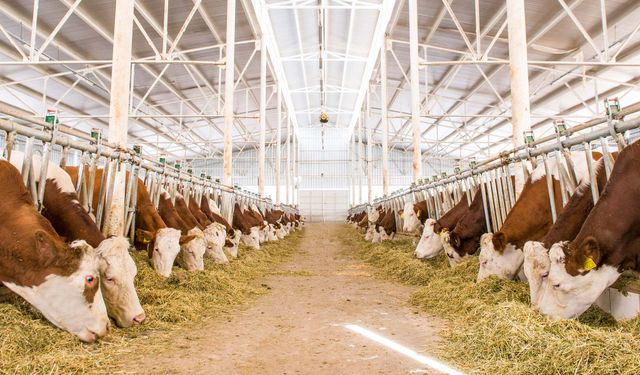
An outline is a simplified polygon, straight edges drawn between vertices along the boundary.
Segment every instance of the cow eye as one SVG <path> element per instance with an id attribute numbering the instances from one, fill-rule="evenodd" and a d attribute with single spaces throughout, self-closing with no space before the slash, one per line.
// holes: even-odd
<path id="1" fill-rule="evenodd" d="M 115 278 L 113 277 L 107 277 L 106 280 L 108 283 L 113 283 L 115 282 Z"/>
<path id="2" fill-rule="evenodd" d="M 94 284 L 95 286 L 96 278 L 92 275 L 88 275 L 86 276 L 85 277 L 85 284 L 90 287 L 92 287 Z"/>

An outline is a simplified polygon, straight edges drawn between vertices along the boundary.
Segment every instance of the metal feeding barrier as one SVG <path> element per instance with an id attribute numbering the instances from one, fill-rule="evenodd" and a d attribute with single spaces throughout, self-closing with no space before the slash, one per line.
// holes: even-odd
<path id="1" fill-rule="evenodd" d="M 78 154 L 78 176 L 75 188 L 82 206 L 91 214 L 95 213 L 96 224 L 105 233 L 110 212 L 105 208 L 111 206 L 116 173 L 124 168 L 128 175 L 125 190 L 124 235 L 133 240 L 136 225 L 135 220 L 138 184 L 134 182 L 140 178 L 149 192 L 153 205 L 157 207 L 162 193 L 167 192 L 173 204 L 178 193 L 187 200 L 193 197 L 199 204 L 203 196 L 213 200 L 221 208 L 221 213 L 231 224 L 235 202 L 249 206 L 254 204 L 263 211 L 275 207 L 270 199 L 261 199 L 258 195 L 235 186 L 224 185 L 203 173 L 195 175 L 191 169 L 184 170 L 179 160 L 173 165 L 168 164 L 165 155 L 156 160 L 142 154 L 142 146 L 137 145 L 130 149 L 119 148 L 103 139 L 100 129 L 93 129 L 89 135 L 59 123 L 56 114 L 48 114 L 46 121 L 35 119 L 30 115 L 0 103 L 0 113 L 7 117 L 0 119 L 0 132 L 5 132 L 5 146 L 0 151 L 0 155 L 10 161 L 12 151 L 20 149 L 24 152 L 23 166 L 21 171 L 25 185 L 29 191 L 38 209 L 42 211 L 47 170 L 55 148 L 60 150 L 59 165 L 63 168 L 67 165 L 71 151 Z M 35 174 L 33 157 L 40 150 L 42 160 L 40 172 Z M 280 209 L 289 214 L 298 214 L 297 208 L 286 205 L 280 205 Z M 104 170 L 100 181 L 96 187 L 95 178 L 98 168 Z M 97 188 L 97 203 L 92 199 Z"/>
<path id="2" fill-rule="evenodd" d="M 525 133 L 526 144 L 502 153 L 481 162 L 471 160 L 467 169 L 462 170 L 457 166 L 453 175 L 449 176 L 443 173 L 441 177 L 435 176 L 431 179 L 420 180 L 409 187 L 374 200 L 372 207 L 383 207 L 399 210 L 407 202 L 426 201 L 428 218 L 438 219 L 464 198 L 470 206 L 473 195 L 477 191 L 481 194 L 486 224 L 488 232 L 498 231 L 506 219 L 517 198 L 515 179 L 517 169 L 521 168 L 525 179 L 541 162 L 545 169 L 547 190 L 551 208 L 552 221 L 556 221 L 558 211 L 555 200 L 555 191 L 552 172 L 557 171 L 560 197 L 564 206 L 578 185 L 574 168 L 573 157 L 583 150 L 587 165 L 593 201 L 597 202 L 600 193 L 596 181 L 596 164 L 592 156 L 592 151 L 597 148 L 602 153 L 607 180 L 610 176 L 614 161 L 610 149 L 622 150 L 627 144 L 623 135 L 627 131 L 640 128 L 640 118 L 624 120 L 626 116 L 640 111 L 640 103 L 636 103 L 625 109 L 621 108 L 617 98 L 605 100 L 606 116 L 593 119 L 570 128 L 561 120 L 554 121 L 554 134 L 536 140 L 531 132 Z M 350 208 L 349 214 L 360 212 L 370 206 L 363 204 Z M 551 160 L 555 161 L 555 170 L 551 166 Z"/>

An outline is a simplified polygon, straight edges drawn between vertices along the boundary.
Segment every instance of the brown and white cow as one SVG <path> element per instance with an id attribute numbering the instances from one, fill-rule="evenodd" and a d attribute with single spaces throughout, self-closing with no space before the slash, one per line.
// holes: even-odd
<path id="1" fill-rule="evenodd" d="M 443 243 L 440 235 L 445 232 L 452 231 L 460 219 L 469 212 L 470 207 L 467 199 L 463 197 L 454 207 L 437 220 L 430 218 L 425 220 L 422 234 L 418 244 L 414 253 L 418 259 L 430 259 L 438 255 L 443 249 Z"/>
<path id="2" fill-rule="evenodd" d="M 220 224 L 224 226 L 226 230 L 226 240 L 224 246 L 234 258 L 237 257 L 241 234 L 240 230 L 235 230 L 228 222 L 226 219 L 221 216 L 219 211 L 216 213 L 217 206 L 212 206 L 216 209 L 211 209 L 210 204 L 215 204 L 215 202 L 203 195 L 200 207 L 202 211 L 210 221 Z"/>
<path id="3" fill-rule="evenodd" d="M 591 181 L 588 179 L 579 185 L 575 192 L 568 201 L 564 209 L 558 216 L 556 221 L 541 241 L 527 241 L 523 248 L 524 257 L 523 270 L 529 284 L 532 307 L 537 308 L 538 293 L 544 279 L 548 277 L 549 261 L 548 251 L 553 244 L 563 241 L 570 241 L 576 237 L 588 215 L 594 206 L 591 191 Z M 598 190 L 602 192 L 607 182 L 603 159 L 600 160 L 596 168 L 596 175 Z M 614 152 L 612 156 L 616 160 L 618 152 Z"/>
<path id="4" fill-rule="evenodd" d="M 141 179 L 137 178 L 137 185 L 136 216 L 136 230 L 134 238 L 134 244 L 137 249 L 147 251 L 150 263 L 153 269 L 161 275 L 165 277 L 169 277 L 175 260 L 180 251 L 180 246 L 194 238 L 190 236 L 182 236 L 179 230 L 167 227 L 152 203 L 150 195 Z M 99 196 L 99 187 L 102 181 L 103 173 L 103 169 L 96 169 L 94 181 L 95 187 L 92 198 L 94 214 L 98 204 Z M 77 183 L 78 167 L 66 167 L 65 170 L 71 177 L 74 184 Z M 88 169 L 83 172 L 84 178 L 88 180 L 89 175 Z M 127 172 L 127 179 L 131 177 Z"/>
<path id="5" fill-rule="evenodd" d="M 158 211 L 161 217 L 167 226 L 180 230 L 183 236 L 192 236 L 189 240 L 181 245 L 180 253 L 176 259 L 177 263 L 183 268 L 190 271 L 200 270 L 204 270 L 204 256 L 207 246 L 203 231 L 197 226 L 188 225 L 182 218 L 171 201 L 169 193 L 163 189 L 161 189 L 158 207 Z"/>
<path id="6" fill-rule="evenodd" d="M 428 215 L 428 211 L 426 199 L 415 203 L 411 202 L 406 202 L 404 206 L 403 213 L 403 231 L 409 233 L 419 232 L 421 226 L 424 225 Z"/>
<path id="7" fill-rule="evenodd" d="M 233 218 L 233 227 L 241 232 L 241 242 L 244 244 L 257 250 L 260 250 L 260 223 L 257 223 L 254 217 L 242 209 L 239 203 L 235 203 Z"/>
<path id="8" fill-rule="evenodd" d="M 261 211 L 256 204 L 252 203 L 244 210 L 252 216 L 259 225 L 260 229 L 259 234 L 259 239 L 260 243 L 272 241 L 277 239 L 275 235 L 275 230 L 272 230 Z"/>
<path id="9" fill-rule="evenodd" d="M 370 241 L 379 240 L 375 237 L 379 237 L 379 233 L 377 233 L 376 228 L 384 210 L 382 206 L 376 207 L 367 207 L 367 220 L 368 226 L 366 230 L 365 236 L 365 240 Z"/>
<path id="10" fill-rule="evenodd" d="M 100 286 L 106 304 L 108 315 L 115 320 L 117 325 L 121 327 L 129 327 L 134 324 L 140 324 L 146 318 L 138 298 L 134 283 L 137 272 L 137 268 L 129 253 L 130 245 L 128 239 L 122 236 L 114 236 L 107 239 L 98 228 L 90 215 L 80 204 L 71 178 L 66 171 L 50 161 L 47 168 L 47 176 L 44 194 L 42 215 L 48 219 L 58 234 L 68 242 L 83 240 L 94 248 L 99 261 L 100 279 Z M 32 155 L 32 162 L 35 180 L 39 180 L 40 176 L 42 159 L 39 155 Z M 11 163 L 21 170 L 24 160 L 24 154 L 16 151 L 11 154 Z"/>
<path id="11" fill-rule="evenodd" d="M 391 209 L 386 209 L 384 213 L 380 215 L 380 219 L 376 226 L 376 232 L 378 235 L 374 237 L 373 242 L 381 242 L 385 240 L 392 240 L 395 236 L 397 230 L 396 223 L 396 215 L 395 211 Z"/>
<path id="12" fill-rule="evenodd" d="M 369 225 L 369 220 L 367 212 L 365 211 L 366 212 L 362 212 L 360 216 L 360 220 L 357 222 L 357 226 L 359 230 L 363 233 L 366 233 L 368 229 Z"/>
<path id="13" fill-rule="evenodd" d="M 484 234 L 481 238 L 480 266 L 477 281 L 482 280 L 489 276 L 493 275 L 506 279 L 512 279 L 519 275 L 522 279 L 526 278 L 521 268 L 524 260 L 524 254 L 522 250 L 525 242 L 530 240 L 539 241 L 548 231 L 552 224 L 551 206 L 547 188 L 545 167 L 542 163 L 533 172 L 526 182 L 515 204 L 508 214 L 499 232 Z M 555 205 L 558 213 L 562 212 L 563 208 L 559 180 L 559 171 L 557 159 L 549 160 L 549 169 L 552 175 Z M 588 179 L 588 168 L 584 153 L 577 153 L 571 154 L 575 175 L 579 184 Z"/>
<path id="14" fill-rule="evenodd" d="M 99 263 L 93 248 L 84 241 L 76 241 L 67 246 L 48 221 L 38 213 L 17 169 L 7 161 L 0 159 L 0 217 L 0 282 L 27 301 L 44 315 L 52 324 L 75 335 L 85 342 L 93 342 L 107 333 L 109 322 L 100 287 Z"/>
<path id="15" fill-rule="evenodd" d="M 226 237 L 224 228 L 218 224 L 208 223 L 210 224 L 203 225 L 198 221 L 192 211 L 191 207 L 186 204 L 184 197 L 180 194 L 176 192 L 175 203 L 176 210 L 185 223 L 192 228 L 198 228 L 202 231 L 206 244 L 206 249 L 205 254 L 211 256 L 216 263 L 223 264 L 228 263 L 228 259 L 224 253 L 222 248 L 224 244 Z M 200 213 L 197 203 L 194 208 Z M 204 216 L 203 212 L 201 216 Z"/>
<path id="16" fill-rule="evenodd" d="M 444 251 L 451 266 L 455 266 L 463 259 L 476 253 L 479 243 L 481 235 L 487 231 L 483 207 L 482 194 L 476 194 L 472 202 L 464 214 L 457 222 L 452 230 L 446 230 L 446 228 L 441 228 L 440 232 L 440 236 Z"/>
<path id="17" fill-rule="evenodd" d="M 626 270 L 640 271 L 640 205 L 636 204 L 640 198 L 640 170 L 638 166 L 640 159 L 640 142 L 635 142 L 621 151 L 613 168 L 611 176 L 594 207 L 590 212 L 574 240 L 555 243 L 550 249 L 547 264 L 548 277 L 544 279 L 538 293 L 535 305 L 540 312 L 555 319 L 570 319 L 580 315 Z"/>
<path id="18" fill-rule="evenodd" d="M 283 210 L 275 209 L 270 210 L 268 208 L 265 213 L 265 219 L 269 224 L 274 229 L 277 239 L 282 239 L 288 234 L 289 228 L 284 226 L 281 221 L 284 214 Z"/>

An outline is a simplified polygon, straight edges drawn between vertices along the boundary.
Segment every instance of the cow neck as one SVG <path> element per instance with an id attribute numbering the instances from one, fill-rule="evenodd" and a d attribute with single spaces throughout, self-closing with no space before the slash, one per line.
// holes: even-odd
<path id="1" fill-rule="evenodd" d="M 194 228 L 205 229 L 202 225 L 198 223 L 197 219 L 193 216 L 187 205 L 183 196 L 177 194 L 175 201 L 175 208 L 178 214 L 189 228 L 190 229 Z"/>
<path id="2" fill-rule="evenodd" d="M 480 236 L 487 231 L 485 222 L 482 198 L 481 194 L 476 194 L 471 204 L 465 214 L 457 223 L 451 232 L 457 236 L 461 242 L 460 247 L 451 246 L 462 256 L 475 253 L 479 245 Z"/>
<path id="3" fill-rule="evenodd" d="M 546 176 L 543 177 L 533 182 L 529 178 L 515 204 L 508 214 L 500 230 L 507 237 L 507 242 L 514 245 L 521 250 L 525 242 L 529 240 L 536 241 L 541 241 L 552 225 L 551 207 L 547 190 Z M 560 214 L 563 209 L 559 180 L 553 179 L 553 185 L 556 210 Z"/>
<path id="4" fill-rule="evenodd" d="M 213 222 L 217 222 L 214 218 L 213 212 L 210 207 L 208 199 L 206 195 L 203 195 L 201 199 L 200 206 L 201 211 L 208 217 L 208 219 L 212 221 Z"/>
<path id="5" fill-rule="evenodd" d="M 0 175 L 3 182 L 0 186 L 0 213 L 2 220 L 0 227 L 0 281 L 28 287 L 39 285 L 50 275 L 69 276 L 79 268 L 81 256 L 78 250 L 67 247 L 51 225 L 43 216 L 38 213 L 18 171 L 8 161 L 0 160 Z M 51 251 L 47 252 L 36 250 L 37 246 L 35 233 L 39 231 L 44 232 L 52 246 Z"/>
<path id="6" fill-rule="evenodd" d="M 458 222 L 469 210 L 470 206 L 468 204 L 467 200 L 464 196 L 452 209 L 447 212 L 438 220 L 435 230 L 438 232 L 444 229 L 451 230 L 455 227 Z"/>
<path id="7" fill-rule="evenodd" d="M 250 234 L 251 225 L 250 225 L 249 221 L 240 208 L 239 204 L 236 203 L 234 208 L 233 221 L 233 227 L 240 229 L 243 234 L 248 235 Z"/>
<path id="8" fill-rule="evenodd" d="M 166 228 L 167 226 L 156 209 L 151 200 L 150 195 L 141 179 L 138 177 L 137 186 L 136 219 L 136 226 L 141 229 L 155 233 L 160 229 Z"/>
<path id="9" fill-rule="evenodd" d="M 593 237 L 597 240 L 600 251 L 604 256 L 604 263 L 619 266 L 624 269 L 640 270 L 640 265 L 638 261 L 640 254 L 640 203 L 640 188 L 640 171 L 638 167 L 640 163 L 640 142 L 635 142 L 621 151 L 614 166 L 609 180 L 602 192 L 597 203 L 588 216 L 579 233 L 569 246 L 574 249 L 581 244 L 589 237 Z"/>
<path id="10" fill-rule="evenodd" d="M 69 242 L 76 240 L 84 240 L 95 248 L 98 247 L 105 238 L 85 209 L 80 204 L 76 193 L 63 192 L 57 181 L 51 179 L 47 179 L 45 187 L 45 192 L 43 202 L 44 208 L 42 213 L 52 224 L 57 233 Z"/>
<path id="11" fill-rule="evenodd" d="M 188 235 L 188 232 L 191 228 L 183 221 L 176 211 L 173 205 L 167 192 L 162 192 L 159 201 L 159 207 L 158 211 L 161 217 L 167 226 L 180 230 L 183 235 Z"/>
<path id="12" fill-rule="evenodd" d="M 571 241 L 577 236 L 585 220 L 594 206 L 591 191 L 591 185 L 588 181 L 579 186 L 569 199 L 565 207 L 542 241 L 547 250 L 555 243 L 563 241 Z M 606 173 L 603 160 L 600 160 L 596 167 L 598 190 L 602 192 L 607 182 Z M 612 155 L 615 160 L 619 154 L 615 151 Z"/>
<path id="13" fill-rule="evenodd" d="M 195 199 L 190 199 L 189 202 L 188 206 L 189 210 L 191 213 L 201 226 L 205 227 L 211 224 L 212 222 L 208 218 L 202 211 L 195 201 Z"/>

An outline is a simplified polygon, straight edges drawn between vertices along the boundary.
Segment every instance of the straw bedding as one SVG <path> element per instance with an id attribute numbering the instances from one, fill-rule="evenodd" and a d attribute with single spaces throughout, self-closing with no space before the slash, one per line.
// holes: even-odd
<path id="1" fill-rule="evenodd" d="M 452 269 L 448 265 L 443 255 L 427 261 L 419 261 L 412 256 L 415 246 L 411 240 L 404 239 L 380 244 L 372 244 L 353 234 L 353 229 L 345 228 L 340 237 L 351 244 L 354 251 L 367 262 L 377 269 L 380 276 L 420 287 L 411 298 L 411 304 L 445 320 L 447 328 L 441 333 L 443 340 L 435 356 L 466 372 L 484 374 L 640 374 L 640 318 L 625 322 L 617 322 L 609 315 L 597 307 L 592 307 L 577 320 L 552 321 L 529 308 L 528 284 L 520 282 L 490 278 L 480 283 L 475 282 L 478 269 L 478 258 L 474 257 Z"/>
<path id="2" fill-rule="evenodd" d="M 138 267 L 136 284 L 139 297 L 148 319 L 142 326 L 126 329 L 112 328 L 107 336 L 96 344 L 90 345 L 83 344 L 72 335 L 55 328 L 25 302 L 16 296 L 7 303 L 0 303 L 0 373 L 27 373 L 31 374 L 70 373 L 111 373 L 122 357 L 140 356 L 171 344 L 167 338 L 171 332 L 197 325 L 206 319 L 225 313 L 257 296 L 268 292 L 258 279 L 275 270 L 276 266 L 297 250 L 302 232 L 292 232 L 290 236 L 280 241 L 263 244 L 258 251 L 241 246 L 238 259 L 234 259 L 227 265 L 218 265 L 209 260 L 205 260 L 205 272 L 189 272 L 176 268 L 170 278 L 164 279 L 153 271 L 147 263 L 146 252 L 132 253 Z"/>

